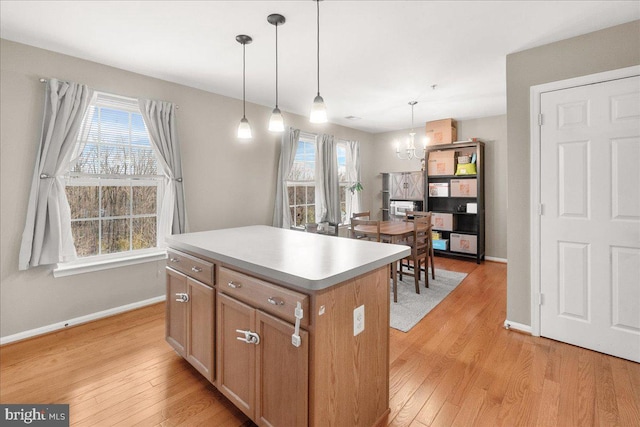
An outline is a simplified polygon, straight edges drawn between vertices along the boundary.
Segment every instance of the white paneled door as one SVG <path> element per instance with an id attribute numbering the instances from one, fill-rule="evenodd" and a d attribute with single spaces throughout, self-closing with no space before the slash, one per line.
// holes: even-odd
<path id="1" fill-rule="evenodd" d="M 543 336 L 634 361 L 640 362 L 640 76 L 615 80 L 541 94 L 542 114 L 540 164 L 541 204 L 540 231 L 540 271 L 541 293 L 540 332 Z"/>

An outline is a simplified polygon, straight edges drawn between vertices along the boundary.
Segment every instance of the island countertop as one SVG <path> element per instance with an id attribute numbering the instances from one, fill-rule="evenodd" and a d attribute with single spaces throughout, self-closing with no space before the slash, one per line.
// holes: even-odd
<path id="1" fill-rule="evenodd" d="M 408 246 L 371 242 L 284 229 L 261 225 L 196 232 L 169 236 L 165 239 L 170 247 L 187 251 L 239 268 L 251 273 L 283 282 L 301 291 L 320 291 L 408 256 L 411 252 Z"/>

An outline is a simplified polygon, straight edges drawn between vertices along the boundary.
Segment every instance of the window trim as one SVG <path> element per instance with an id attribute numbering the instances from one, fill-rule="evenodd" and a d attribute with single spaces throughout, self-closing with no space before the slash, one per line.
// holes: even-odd
<path id="1" fill-rule="evenodd" d="M 68 276 L 99 271 L 115 268 L 163 260 L 167 259 L 167 252 L 166 248 L 155 247 L 157 248 L 152 248 L 94 256 L 79 258 L 76 260 L 64 263 L 58 263 L 53 270 L 53 274 L 54 278 L 64 277 Z"/>

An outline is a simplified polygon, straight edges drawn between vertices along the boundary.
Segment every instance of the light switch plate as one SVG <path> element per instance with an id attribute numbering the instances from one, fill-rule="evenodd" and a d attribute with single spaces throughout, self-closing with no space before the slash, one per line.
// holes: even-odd
<path id="1" fill-rule="evenodd" d="M 364 305 L 362 305 L 356 308 L 355 308 L 353 313 L 354 319 L 354 337 L 364 331 L 365 325 L 365 314 Z"/>

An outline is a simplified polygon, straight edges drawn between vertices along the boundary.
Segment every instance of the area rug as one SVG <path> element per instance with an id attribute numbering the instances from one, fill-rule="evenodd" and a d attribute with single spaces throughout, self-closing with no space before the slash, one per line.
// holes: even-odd
<path id="1" fill-rule="evenodd" d="M 464 273 L 435 269 L 435 280 L 429 276 L 429 288 L 424 288 L 424 276 L 420 283 L 420 294 L 416 294 L 415 289 L 414 278 L 409 276 L 404 276 L 402 281 L 398 281 L 398 303 L 393 303 L 393 294 L 392 281 L 390 288 L 391 295 L 390 326 L 403 332 L 407 332 L 414 326 L 439 303 L 454 289 L 459 285 L 466 276 Z"/>

